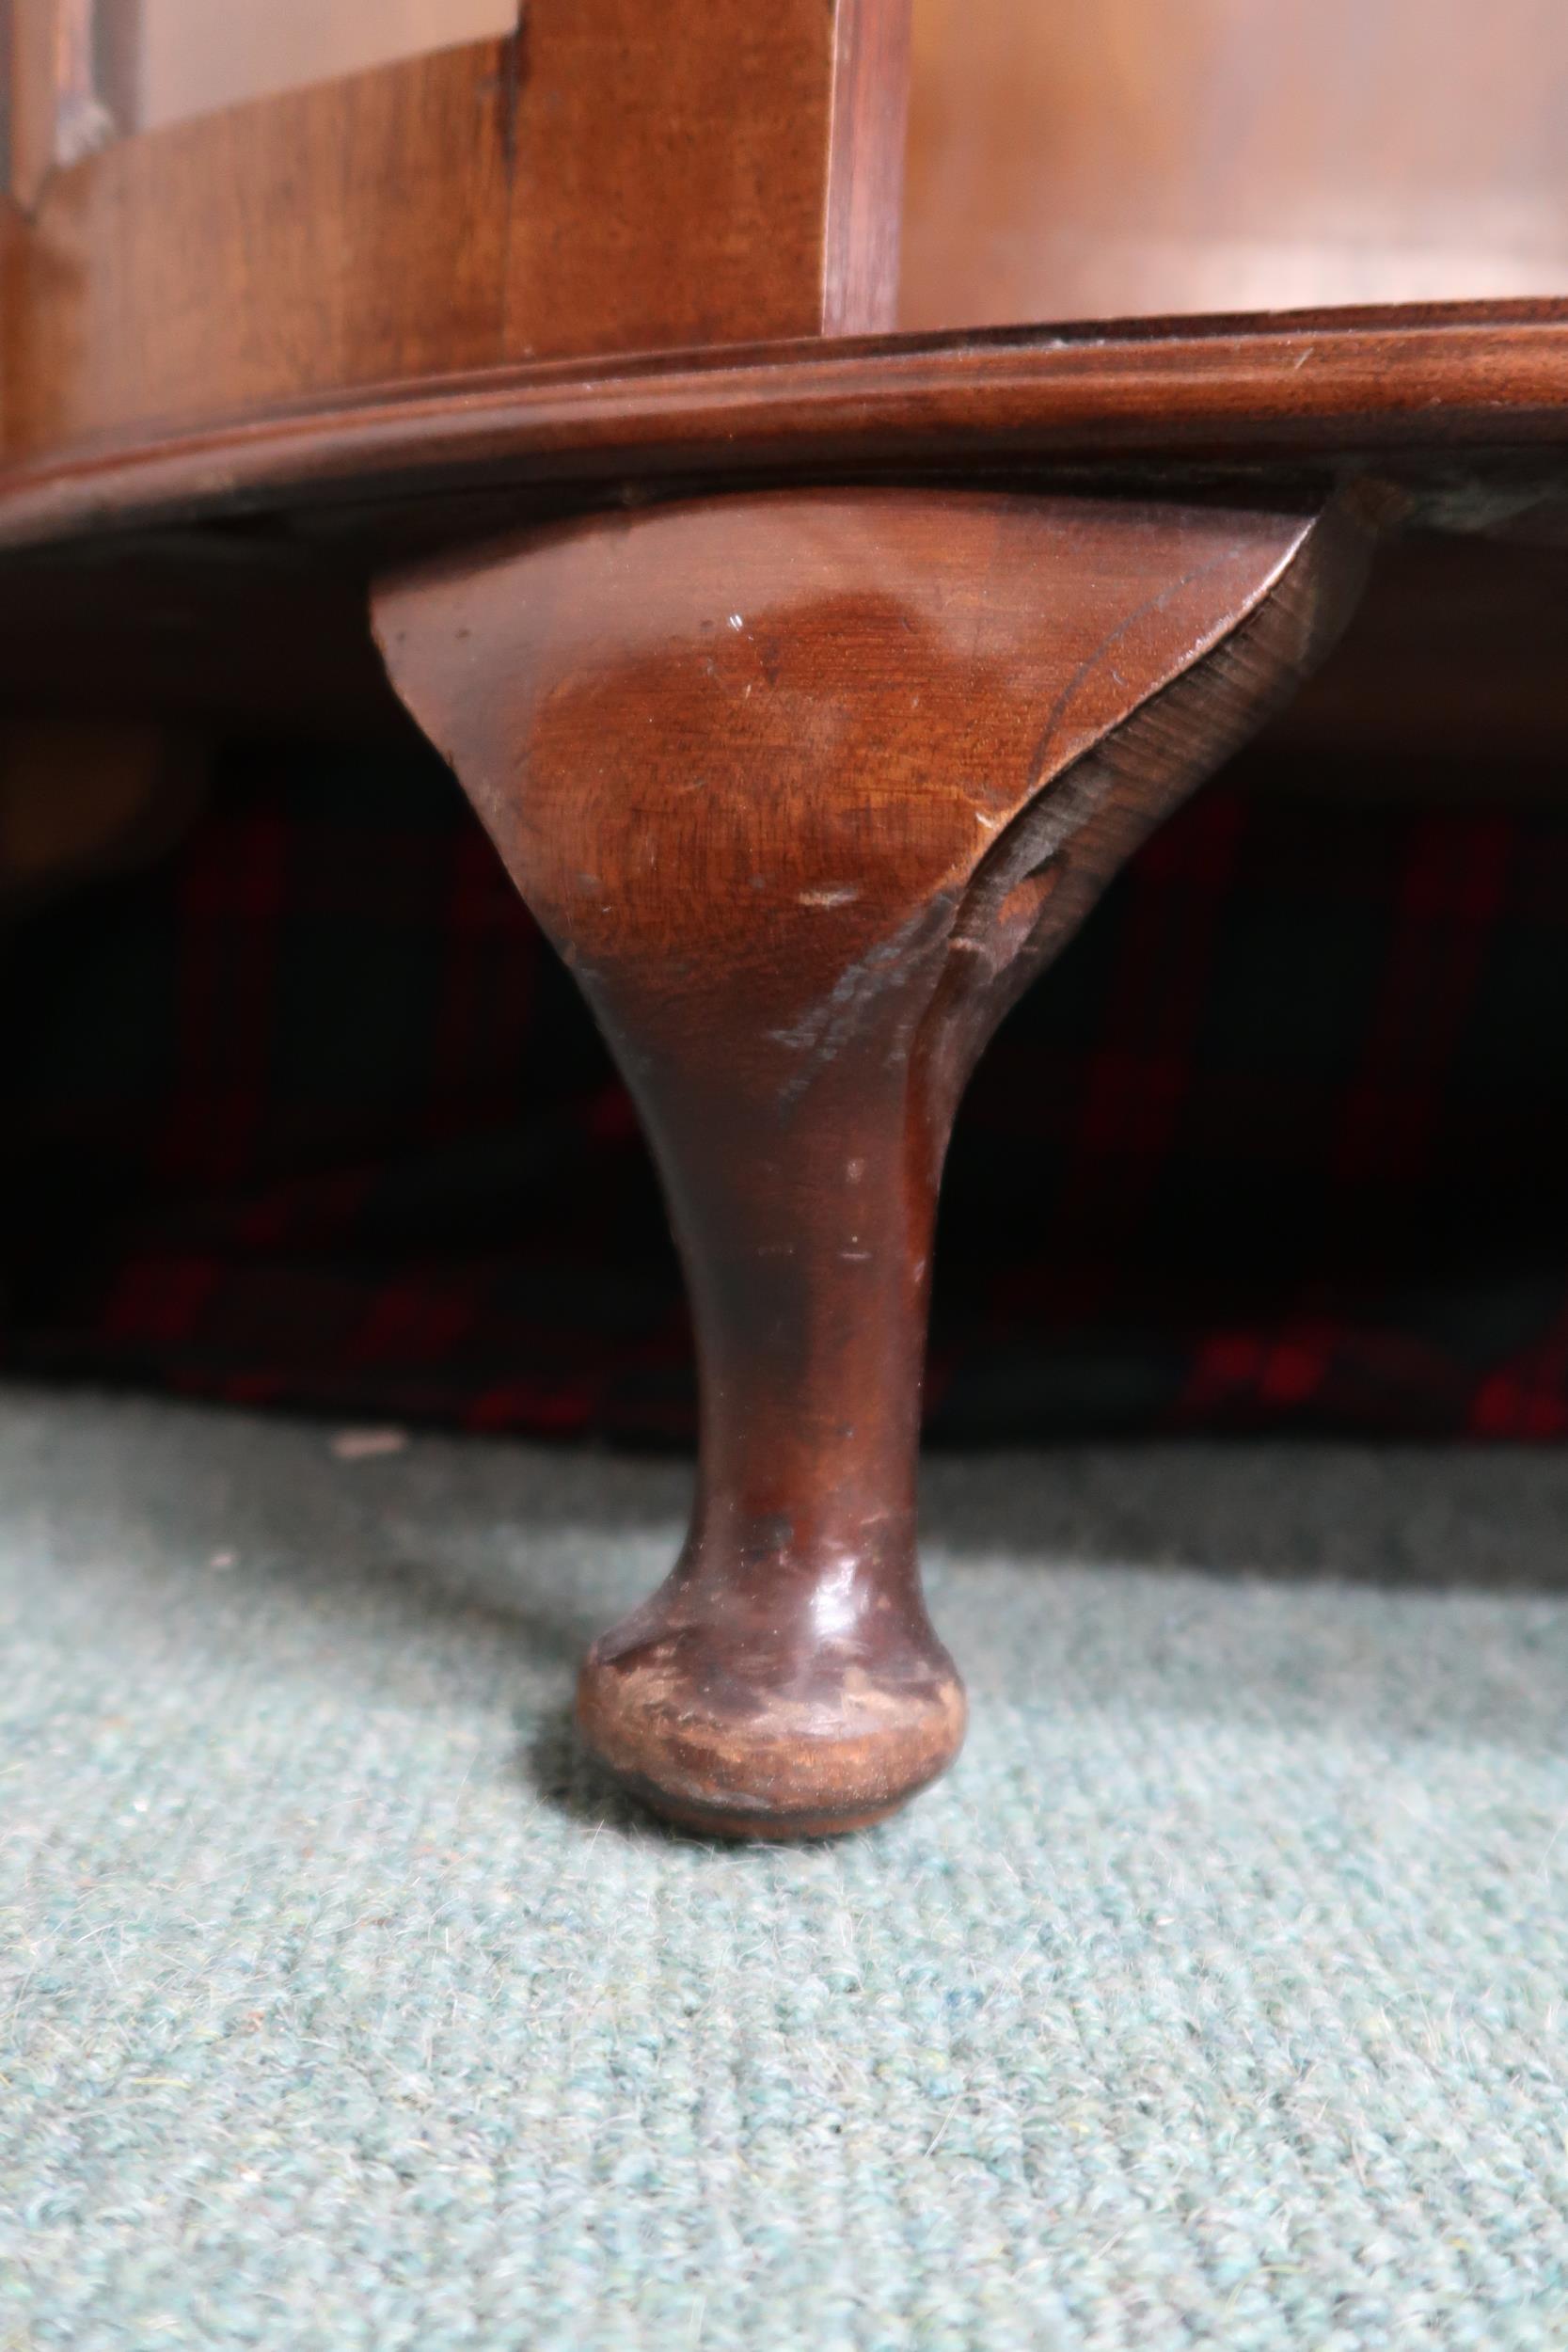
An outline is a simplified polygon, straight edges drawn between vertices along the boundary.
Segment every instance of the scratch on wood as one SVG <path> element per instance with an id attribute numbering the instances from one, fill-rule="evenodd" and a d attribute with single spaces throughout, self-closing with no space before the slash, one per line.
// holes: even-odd
<path id="1" fill-rule="evenodd" d="M 950 927 L 951 898 L 945 894 L 917 910 L 889 936 L 847 966 L 828 994 L 788 1027 L 767 1031 L 768 1038 L 802 1057 L 802 1066 L 785 1080 L 777 1096 L 780 1111 L 786 1114 L 794 1108 L 821 1071 L 838 1058 L 880 996 L 902 982 L 908 963 Z"/>

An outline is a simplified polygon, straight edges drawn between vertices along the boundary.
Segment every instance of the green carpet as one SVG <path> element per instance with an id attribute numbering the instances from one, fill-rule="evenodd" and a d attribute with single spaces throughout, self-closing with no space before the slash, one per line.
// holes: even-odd
<path id="1" fill-rule="evenodd" d="M 251 2345 L 326 2352 L 798 2352 L 1223 2346 L 1228 2352 L 1568 2345 L 1568 1456 L 1267 1449 L 1097 1451 L 934 1462 L 926 1480 L 933 1608 L 971 1682 L 974 1727 L 960 1767 L 897 1823 L 841 1845 L 735 1851 L 646 1827 L 574 1760 L 563 1716 L 581 1643 L 667 1564 L 687 1489 L 679 1467 L 422 1438 L 390 1458 L 337 1459 L 325 1430 L 159 1406 L 10 1391 L 0 1410 L 0 2345 L 88 2352 Z"/>

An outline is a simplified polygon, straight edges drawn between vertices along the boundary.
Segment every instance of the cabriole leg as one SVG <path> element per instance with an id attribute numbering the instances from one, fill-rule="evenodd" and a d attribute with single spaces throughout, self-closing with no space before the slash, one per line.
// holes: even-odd
<path id="1" fill-rule="evenodd" d="M 933 1208 L 951 1121 L 970 1069 L 997 1021 L 1153 823 L 1265 715 L 1338 628 L 1360 570 L 1357 536 L 1338 516 L 880 489 L 757 494 L 594 518 L 458 556 L 382 585 L 376 628 L 395 686 L 463 781 L 525 898 L 577 974 L 634 1089 L 658 1160 L 691 1291 L 703 1383 L 699 1499 L 685 1551 L 660 1590 L 593 1646 L 579 1683 L 578 1719 L 589 1746 L 652 1805 L 689 1826 L 736 1834 L 810 1835 L 875 1821 L 940 1772 L 960 1745 L 966 1711 L 958 1676 L 926 1615 L 915 1551 L 915 1461 Z"/>

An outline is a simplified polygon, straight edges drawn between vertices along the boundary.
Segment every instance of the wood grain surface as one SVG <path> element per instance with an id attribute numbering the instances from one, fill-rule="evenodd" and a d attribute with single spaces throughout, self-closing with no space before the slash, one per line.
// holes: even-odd
<path id="1" fill-rule="evenodd" d="M 326 81 L 112 142 L 67 168 L 28 148 L 0 216 L 0 450 L 12 456 L 56 452 L 96 436 L 242 415 L 263 405 L 529 359 L 885 328 L 893 323 L 904 119 L 898 60 L 908 43 L 906 0 L 530 0 L 521 31 Z M 27 79 L 33 124 L 47 44 Z M 55 0 L 18 0 L 31 27 Z"/>
<path id="2" fill-rule="evenodd" d="M 1568 484 L 1568 305 L 1510 304 L 1189 322 L 968 336 L 869 338 L 632 359 L 586 370 L 576 362 L 499 371 L 295 406 L 207 429 L 112 437 L 82 451 L 0 467 L 0 548 L 31 546 L 149 522 L 408 503 L 436 490 L 476 492 L 498 501 L 535 487 L 556 496 L 646 495 L 662 485 L 852 470 L 1023 478 L 1045 468 L 1196 469 L 1331 479 L 1371 465 L 1433 489 L 1444 528 L 1477 528 L 1498 512 L 1494 491 L 1515 506 L 1561 496 Z"/>
<path id="3" fill-rule="evenodd" d="M 393 578 L 375 596 L 377 631 L 395 686 L 464 783 L 525 898 L 581 983 L 638 1099 L 662 1173 L 694 1307 L 703 1396 L 700 1494 L 686 1552 L 658 1595 L 593 1648 L 579 1689 L 579 1723 L 603 1760 L 684 1822 L 739 1833 L 812 1834 L 874 1820 L 942 1769 L 962 1736 L 962 1692 L 922 1603 L 913 1538 L 920 1375 L 935 1199 L 951 1120 L 973 1062 L 1005 1009 L 1069 935 L 1147 831 L 1285 694 L 1340 627 L 1361 575 L 1360 536 L 1343 516 L 1079 500 L 828 490 L 711 501 L 562 527 Z"/>

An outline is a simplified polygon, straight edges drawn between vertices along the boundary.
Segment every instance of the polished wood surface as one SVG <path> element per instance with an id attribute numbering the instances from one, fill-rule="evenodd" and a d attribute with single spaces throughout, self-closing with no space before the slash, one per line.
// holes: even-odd
<path id="1" fill-rule="evenodd" d="M 376 659 L 364 622 L 372 547 L 277 537 L 235 550 L 214 531 L 87 542 L 0 565 L 0 707 L 48 718 L 158 719 L 289 740 L 302 736 L 399 750 L 417 735 Z M 1347 634 L 1249 748 L 1234 774 L 1263 793 L 1326 796 L 1560 801 L 1568 731 L 1568 547 L 1424 532 L 1385 538 Z"/>
<path id="2" fill-rule="evenodd" d="M 307 391 L 326 392 L 384 376 L 481 365 L 500 357 L 511 106 L 508 45 L 493 43 L 439 55 L 118 142 L 75 167 L 50 173 L 29 215 L 12 211 L 3 225 L 3 436 L 8 453 L 58 448 L 98 432 L 236 412 Z"/>
<path id="3" fill-rule="evenodd" d="M 1001 1014 L 1081 921 L 1108 878 L 1163 814 L 1265 715 L 1337 632 L 1361 576 L 1361 536 L 1343 516 L 876 489 L 724 499 L 578 523 L 418 568 L 378 590 L 376 629 L 396 687 L 465 784 L 521 892 L 578 977 L 637 1096 L 660 1165 L 694 1304 L 703 1393 L 700 1494 L 686 1552 L 659 1594 L 590 1653 L 578 1708 L 589 1744 L 641 1793 L 685 1823 L 739 1833 L 814 1834 L 874 1820 L 942 1769 L 962 1736 L 962 1692 L 922 1603 L 913 1541 L 920 1373 L 936 1191 L 952 1118 L 974 1061 Z"/>
<path id="4" fill-rule="evenodd" d="M 0 219 L 0 449 L 10 457 L 61 451 L 95 436 L 237 416 L 267 404 L 522 360 L 883 327 L 892 324 L 903 110 L 895 72 L 907 0 L 706 0 L 699 17 L 681 0 L 531 0 L 522 35 L 443 51 L 113 142 L 81 161 L 35 172 Z"/>
<path id="5" fill-rule="evenodd" d="M 504 523 L 535 484 L 593 498 L 777 473 L 1161 464 L 1411 468 L 1417 507 L 1456 453 L 1465 470 L 1439 486 L 1446 519 L 1474 528 L 1522 447 L 1556 468 L 1568 415 L 1568 302 L 1327 310 L 868 340 L 895 314 L 911 0 L 534 0 L 520 34 L 424 56 L 114 143 L 69 168 L 56 165 L 0 225 L 0 547 L 148 521 L 305 510 L 342 499 L 396 506 L 483 484 Z M 1346 0 L 1249 17 L 1231 0 L 1160 16 L 1143 0 L 1085 13 L 981 0 L 973 18 L 921 0 L 902 316 L 925 322 L 1011 314 L 1014 294 L 991 292 L 991 205 L 1030 263 L 1026 310 L 1103 308 L 1078 280 L 1048 277 L 1064 237 L 1088 270 L 1121 215 L 1166 219 L 1174 247 L 1147 288 L 1167 311 L 1193 296 L 1177 262 L 1235 215 L 1267 223 L 1271 171 L 1324 234 L 1336 202 L 1370 206 L 1355 251 L 1373 253 L 1388 204 L 1428 234 L 1441 155 L 1490 195 L 1475 224 L 1556 224 L 1555 33 L 1544 24 L 1529 78 L 1520 21 L 1472 121 L 1431 60 L 1460 38 L 1449 0 L 1362 179 L 1337 180 L 1337 157 L 1400 56 L 1408 0 L 1379 0 L 1358 34 L 1365 88 L 1347 73 Z M 20 0 L 24 28 L 88 0 Z"/>
<path id="6" fill-rule="evenodd" d="M 876 209 L 898 195 L 905 123 L 901 87 L 879 91 L 865 68 L 896 57 L 909 0 L 705 0 L 700 17 L 682 0 L 530 0 L 521 44 L 505 305 L 499 358 L 622 352 L 891 327 L 896 296 L 897 230 Z"/>
<path id="7" fill-rule="evenodd" d="M 1451 227 L 1527 256 L 1511 286 L 1562 246 L 1557 60 L 1568 34 L 1518 0 L 1465 75 L 1448 74 L 1463 27 L 1448 0 L 1411 40 L 1409 0 L 1384 0 L 1348 24 L 1345 0 L 1249 14 L 1234 0 L 1163 14 L 1144 0 L 1080 12 L 919 0 L 904 322 L 1081 313 L 1072 327 L 824 344 L 888 326 L 895 305 L 911 0 L 534 0 L 522 34 L 430 54 L 126 139 L 35 175 L 0 218 L 0 543 L 250 501 L 292 507 L 341 488 L 404 501 L 434 480 L 609 482 L 769 469 L 1113 464 L 1148 455 L 1241 465 L 1301 454 L 1338 469 L 1402 450 L 1418 458 L 1564 441 L 1568 305 L 1547 302 L 1085 324 L 1112 301 L 1089 278 L 1134 216 L 1166 225 L 1143 292 L 1167 314 L 1197 298 L 1180 262 L 1239 218 L 1267 240 L 1274 190 L 1324 246 L 1366 258 Z M 13 99 L 75 67 L 79 40 L 40 49 L 37 27 L 82 14 L 89 0 L 18 0 Z M 1299 281 L 1218 272 L 1203 294 L 1276 300 Z M 1024 275 L 997 288 L 998 219 Z"/>
<path id="8" fill-rule="evenodd" d="M 913 329 L 1150 314 L 1568 294 L 1568 12 L 1548 0 L 1095 0 L 1094 7 L 1043 6 L 1039 0 L 914 0 L 914 56 L 901 324 Z"/>
<path id="9" fill-rule="evenodd" d="M 187 769 L 180 716 L 397 729 L 363 627 L 367 581 L 397 691 L 466 783 L 522 891 L 578 974 L 644 1110 L 689 1275 L 703 1374 L 702 1483 L 689 1543 L 666 1585 L 588 1659 L 578 1719 L 602 1758 L 674 1818 L 709 1829 L 799 1836 L 875 1820 L 943 1767 L 963 1733 L 963 1693 L 922 1601 L 913 1535 L 919 1382 L 933 1214 L 946 1135 L 968 1073 L 997 1019 L 1161 815 L 1270 714 L 1328 646 L 1356 594 L 1370 529 L 1486 536 L 1520 580 L 1555 583 L 1568 539 L 1568 300 L 1177 316 L 1194 303 L 1275 303 L 1295 291 L 1410 291 L 1412 254 L 1450 290 L 1437 180 L 1492 194 L 1461 225 L 1498 284 L 1536 291 L 1535 258 L 1562 250 L 1551 42 L 1505 154 L 1492 113 L 1411 59 L 1407 108 L 1361 173 L 1338 169 L 1348 114 L 1389 80 L 1349 1 L 1025 12 L 1022 51 L 994 38 L 1013 0 L 982 0 L 975 20 L 925 0 L 902 317 L 927 325 L 1078 311 L 1076 325 L 895 335 L 909 52 L 906 0 L 531 0 L 520 31 L 101 144 L 84 0 L 12 0 L 73 37 L 22 48 L 0 259 L 0 887 L 19 896 L 125 850 Z M 1512 630 L 1465 552 L 1427 608 L 1416 590 L 1349 688 L 1334 669 L 1296 721 L 1307 749 L 1366 731 L 1396 684 L 1411 704 L 1550 747 L 1562 718 L 1556 604 Z M 1437 645 L 1475 652 L 1507 634 L 1492 705 L 1423 695 L 1419 669 Z M 104 773 L 63 832 L 46 787 L 87 747 Z M 1139 287 L 1163 316 L 1095 326 Z M 1332 48 L 1371 58 L 1361 91 Z"/>
<path id="10" fill-rule="evenodd" d="M 911 66 L 910 0 L 862 0 L 841 18 L 835 63 L 828 176 L 822 331 L 834 336 L 892 331 L 897 326 Z"/>
<path id="11" fill-rule="evenodd" d="M 1497 513 L 1560 501 L 1568 483 L 1568 304 L 1316 315 L 1275 321 L 1146 322 L 1117 330 L 858 340 L 634 359 L 584 371 L 576 364 L 511 370 L 298 407 L 213 429 L 132 437 L 0 469 L 0 548 L 27 548 L 135 524 L 268 513 L 321 518 L 336 505 L 356 529 L 393 506 L 407 515 L 435 488 L 470 495 L 452 534 L 483 532 L 483 515 L 537 491 L 579 501 L 675 483 L 920 469 L 1026 480 L 1061 462 L 1129 477 L 1129 468 L 1313 471 L 1330 480 L 1373 466 L 1409 480 L 1418 516 L 1424 485 L 1443 529 L 1480 529 Z"/>

